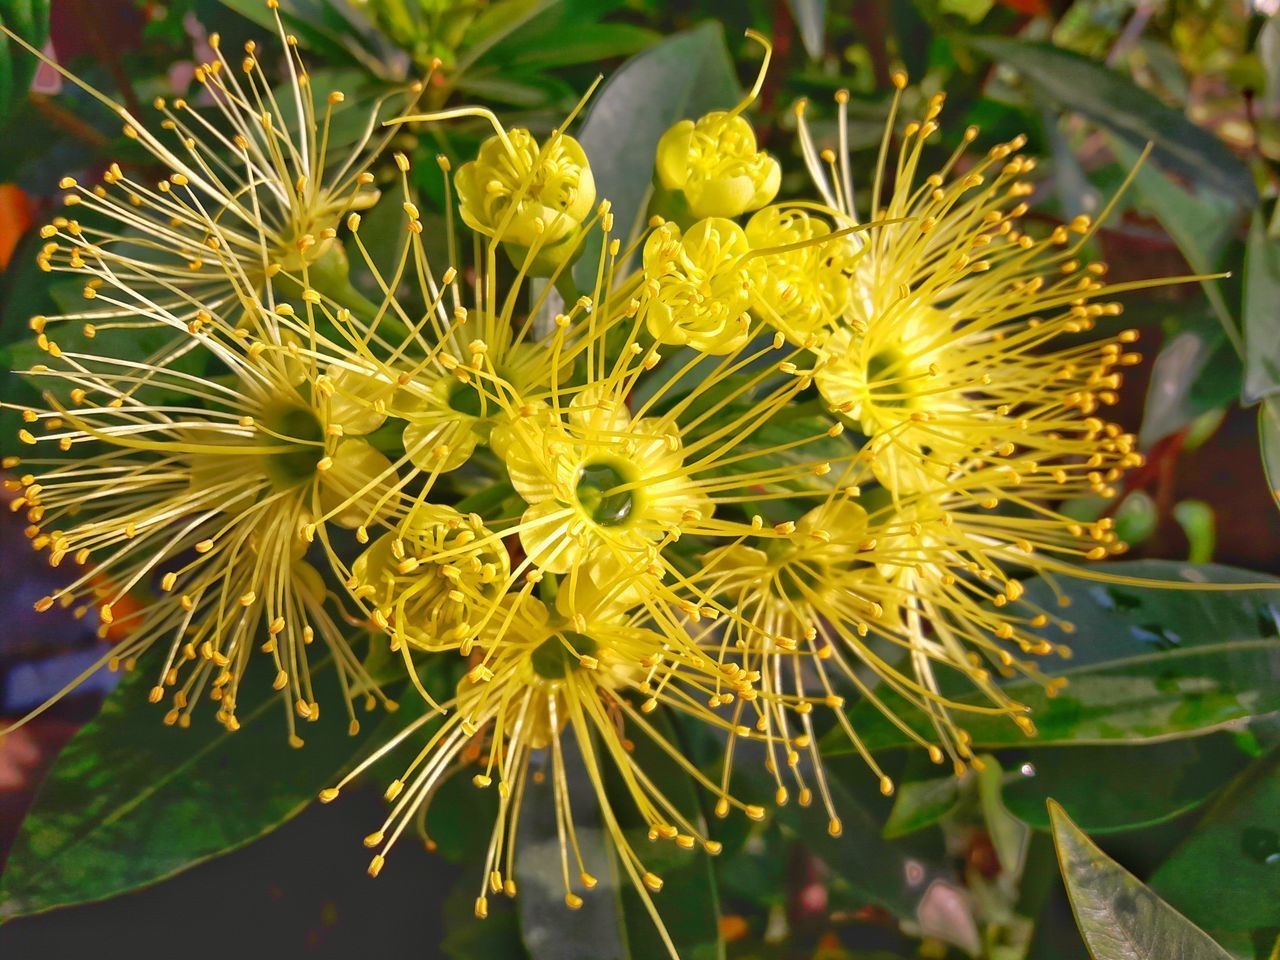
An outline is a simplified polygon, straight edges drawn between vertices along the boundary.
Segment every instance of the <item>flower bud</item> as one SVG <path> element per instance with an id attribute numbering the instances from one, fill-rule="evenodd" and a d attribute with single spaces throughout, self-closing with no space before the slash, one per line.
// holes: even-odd
<path id="1" fill-rule="evenodd" d="M 668 221 L 656 229 L 646 242 L 643 253 L 643 266 L 646 286 L 645 311 L 648 332 L 661 343 L 684 345 L 713 354 L 729 353 L 747 341 L 749 322 L 747 311 L 751 301 L 751 280 L 743 259 L 750 247 L 744 230 L 729 219 L 711 218 L 699 221 L 683 233 L 677 224 Z"/>
<path id="2" fill-rule="evenodd" d="M 682 120 L 669 129 L 659 140 L 656 156 L 656 177 L 663 191 L 680 195 L 693 218 L 721 217 L 730 218 L 761 208 L 772 201 L 779 189 L 781 172 L 777 159 L 758 149 L 754 131 L 743 117 L 734 113 L 715 110 L 696 121 Z"/>
<path id="3" fill-rule="evenodd" d="M 520 253 L 538 247 L 537 259 L 555 265 L 563 261 L 573 249 L 578 231 L 595 206 L 596 192 L 594 180 L 583 147 L 573 138 L 558 133 L 542 147 L 527 129 L 517 129 L 489 138 L 481 147 L 477 159 L 461 166 L 455 176 L 462 219 L 474 231 L 506 243 L 515 263 L 524 262 Z"/>
<path id="4" fill-rule="evenodd" d="M 860 249 L 860 242 L 852 236 L 830 237 L 832 230 L 827 222 L 797 208 L 773 204 L 752 215 L 745 228 L 745 234 L 754 254 L 748 261 L 753 291 L 753 310 L 795 344 L 802 346 L 816 338 L 820 339 L 844 312 L 853 293 L 854 268 Z"/>

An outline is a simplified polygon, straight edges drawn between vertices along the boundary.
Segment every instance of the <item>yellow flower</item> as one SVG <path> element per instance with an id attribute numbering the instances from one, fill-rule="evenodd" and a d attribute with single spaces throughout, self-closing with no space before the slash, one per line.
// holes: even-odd
<path id="1" fill-rule="evenodd" d="M 684 232 L 673 222 L 663 223 L 649 237 L 643 249 L 644 289 L 642 307 L 649 332 L 659 343 L 687 346 L 707 353 L 724 354 L 740 348 L 748 340 L 752 283 L 744 259 L 751 249 L 744 230 L 730 220 L 715 218 L 700 221 Z"/>
<path id="2" fill-rule="evenodd" d="M 125 135 L 139 144 L 165 176 L 157 182 L 143 181 L 113 162 L 98 186 L 81 185 L 69 176 L 61 181 L 67 211 L 42 230 L 45 243 L 37 260 L 44 269 L 87 276 L 90 288 L 101 288 L 100 302 L 81 312 L 54 319 L 88 321 L 108 326 L 137 325 L 136 315 L 160 306 L 187 323 L 236 300 L 229 277 L 259 289 L 268 277 L 322 278 L 346 286 L 345 259 L 335 237 L 347 212 L 369 208 L 378 196 L 370 169 L 386 142 L 374 116 L 354 143 L 339 150 L 331 145 L 329 129 L 345 98 L 336 90 L 318 105 L 306 70 L 271 4 L 277 35 L 286 60 L 286 101 L 294 110 L 282 113 L 254 42 L 246 43 L 241 57 L 225 53 L 216 34 L 209 39 L 216 59 L 197 68 L 195 76 L 210 104 L 198 108 L 186 99 L 155 100 L 159 121 L 147 123 L 56 64 L 48 64 L 109 108 L 123 122 Z M 406 103 L 416 99 L 420 84 L 407 91 Z"/>
<path id="3" fill-rule="evenodd" d="M 687 474 L 679 433 L 673 424 L 654 418 L 632 419 L 622 399 L 599 388 L 580 391 L 562 411 L 539 405 L 529 415 L 494 430 L 493 447 L 506 463 L 512 484 L 529 505 L 520 523 L 520 540 L 532 563 L 540 569 L 560 574 L 583 565 L 590 578 L 605 582 L 615 569 L 644 571 L 657 563 L 657 545 L 684 523 L 710 519 L 715 506 Z"/>
<path id="4" fill-rule="evenodd" d="M 476 916 L 486 917 L 491 895 L 516 896 L 518 887 L 514 839 L 529 783 L 545 771 L 554 791 L 561 874 L 567 907 L 578 909 L 597 881 L 582 858 L 568 781 L 581 767 L 598 806 L 606 837 L 649 910 L 673 959 L 677 955 L 651 898 L 662 889 L 662 878 L 647 868 L 619 819 L 616 796 L 604 787 L 609 768 L 615 768 L 637 814 L 648 827 L 650 839 L 718 854 L 720 845 L 664 795 L 635 754 L 631 740 L 649 741 L 716 797 L 724 812 L 735 806 L 757 820 L 764 810 L 742 804 L 705 776 L 647 716 L 663 704 L 697 721 L 752 738 L 750 728 L 737 729 L 702 702 L 712 685 L 727 686 L 715 662 L 686 645 L 674 645 L 669 637 L 646 628 L 641 617 L 599 592 L 585 587 L 575 591 L 563 589 L 552 607 L 524 593 L 508 597 L 492 629 L 479 639 L 478 656 L 446 707 L 447 715 L 386 795 L 394 806 L 382 826 L 365 840 L 377 852 L 368 869 L 376 876 L 388 852 L 413 819 L 430 828 L 429 805 L 437 785 L 457 764 L 470 764 L 476 788 L 498 790 L 498 812 L 475 905 Z M 334 787 L 321 792 L 321 801 L 333 801 L 339 790 L 398 744 L 417 740 L 438 721 L 428 715 L 416 721 Z M 742 676 L 734 689 L 751 699 L 750 683 Z"/>
<path id="5" fill-rule="evenodd" d="M 462 219 L 476 233 L 504 242 L 522 252 L 512 255 L 517 264 L 524 261 L 523 251 L 534 250 L 546 268 L 534 272 L 549 272 L 564 259 L 576 234 L 595 208 L 596 186 L 585 152 L 576 140 L 557 131 L 541 146 L 528 130 L 520 128 L 504 131 L 499 125 L 497 133 L 482 144 L 478 158 L 459 167 L 455 179 Z"/>
<path id="6" fill-rule="evenodd" d="M 860 250 L 853 237 L 831 237 L 832 229 L 828 223 L 799 207 L 787 205 L 771 205 L 754 214 L 745 226 L 746 239 L 756 255 L 748 259 L 753 297 L 752 310 L 796 345 L 807 346 L 821 342 L 843 314 L 853 291 L 853 274 Z"/>
<path id="7" fill-rule="evenodd" d="M 330 612 L 333 597 L 308 559 L 307 542 L 315 539 L 330 554 L 326 522 L 352 526 L 366 522 L 378 508 L 392 464 L 362 438 L 344 435 L 330 415 L 327 379 L 282 345 L 294 313 L 280 302 L 273 313 L 254 307 L 257 337 L 212 316 L 192 344 L 208 350 L 231 375 L 207 380 L 164 366 L 62 351 L 47 335 L 42 341 L 52 360 L 26 372 L 49 383 L 51 409 L 26 411 L 22 440 L 35 447 L 56 447 L 67 456 L 22 460 L 24 494 L 16 503 L 27 511 L 33 543 L 56 566 L 69 556 L 85 571 L 35 604 L 40 611 L 56 604 L 96 610 L 104 631 L 115 622 L 128 633 L 109 653 L 110 663 L 130 666 L 155 645 L 166 649 L 150 699 L 173 698 L 166 722 L 186 725 L 202 693 L 218 702 L 218 720 L 235 730 L 239 685 L 258 644 L 275 673 L 274 685 L 286 702 L 290 742 L 300 745 L 294 717 L 314 721 L 320 711 L 312 690 L 310 644 L 319 637 L 341 675 L 351 727 L 357 727 L 352 698 L 381 695 Z M 130 590 L 159 582 L 155 596 L 118 619 L 114 610 Z"/>
<path id="8" fill-rule="evenodd" d="M 713 111 L 696 120 L 681 120 L 664 133 L 657 146 L 655 169 L 657 182 L 664 190 L 681 198 L 684 206 L 693 219 L 717 217 L 733 218 L 769 204 L 777 194 L 781 179 L 781 169 L 776 159 L 758 148 L 755 133 L 748 121 L 740 115 L 759 94 L 771 55 L 771 45 L 759 34 L 749 30 L 747 34 L 764 45 L 766 52 L 755 86 L 748 96 L 731 111 Z"/>
<path id="9" fill-rule="evenodd" d="M 1097 418 L 1099 410 L 1116 402 L 1122 369 L 1140 358 L 1125 348 L 1137 338 L 1133 330 L 1083 343 L 1065 343 L 1067 337 L 1093 330 L 1098 318 L 1120 315 L 1122 306 L 1108 298 L 1126 290 L 1186 281 L 1177 277 L 1111 285 L 1104 264 L 1082 262 L 1082 248 L 1097 226 L 1083 215 L 1036 238 L 1018 228 L 1030 187 L 1022 178 L 1035 164 L 1016 153 L 1024 138 L 994 147 L 959 174 L 960 151 L 939 172 L 920 179 L 917 171 L 925 141 L 936 131 L 943 97 L 931 98 L 922 122 L 908 124 L 896 163 L 899 172 L 885 196 L 888 132 L 871 197 L 871 218 L 856 265 L 843 320 L 824 347 L 825 362 L 814 376 L 818 389 L 831 408 L 873 438 L 867 452 L 882 483 L 903 493 L 956 482 L 957 475 L 989 466 L 1048 477 L 1064 472 L 1104 478 L 1088 486 L 1100 491 L 1120 470 L 1142 462 L 1129 440 Z M 854 222 L 848 158 L 817 150 L 800 111 L 802 146 L 820 191 L 842 221 Z M 971 127 L 963 136 L 966 145 L 978 135 Z M 842 117 L 847 97 L 839 96 Z"/>
<path id="10" fill-rule="evenodd" d="M 393 651 L 408 643 L 426 650 L 457 649 L 469 654 L 469 642 L 500 595 L 511 567 L 506 549 L 477 514 L 466 516 L 448 506 L 424 503 L 415 505 L 404 524 L 374 541 L 352 566 L 355 598 L 373 605 L 373 619 L 391 634 Z"/>
<path id="11" fill-rule="evenodd" d="M 959 769 L 975 757 L 963 723 L 968 716 L 1002 714 L 1027 732 L 1035 730 L 1024 706 L 1012 700 L 995 679 L 1020 674 L 1057 689 L 1026 656 L 1061 652 L 1034 631 L 1050 622 L 1045 612 L 1018 608 L 1022 585 L 1010 573 L 1023 564 L 1042 569 L 1025 551 L 1016 556 L 1009 532 L 1016 524 L 988 524 L 924 498 L 899 506 L 885 499 L 871 513 L 837 494 L 798 520 L 790 538 L 767 541 L 762 548 L 742 542 L 708 553 L 696 576 L 700 591 L 723 598 L 728 624 L 723 649 L 734 652 L 744 672 L 759 676 L 761 712 L 755 728 L 766 737 L 780 804 L 789 798 L 781 770 L 788 768 L 799 789 L 799 802 L 807 805 L 813 793 L 804 773 L 809 768 L 837 835 L 842 828 L 827 789 L 811 715 L 814 708 L 826 708 L 890 794 L 894 787 L 846 717 L 844 690 L 856 691 L 938 762 L 949 756 Z M 899 716 L 904 707 L 914 707 L 933 728 L 931 738 Z M 982 695 L 978 703 L 956 696 L 958 679 Z M 1105 523 L 1094 532 L 1114 541 Z"/>

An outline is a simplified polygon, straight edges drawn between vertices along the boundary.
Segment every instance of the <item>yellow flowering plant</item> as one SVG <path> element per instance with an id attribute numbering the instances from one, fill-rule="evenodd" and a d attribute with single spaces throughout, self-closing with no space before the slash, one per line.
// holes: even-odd
<path id="1" fill-rule="evenodd" d="M 820 145 L 802 102 L 794 113 L 809 188 L 781 202 L 782 166 L 744 116 L 764 87 L 770 43 L 753 90 L 733 108 L 679 120 L 648 146 L 653 188 L 642 211 L 620 212 L 597 180 L 585 100 L 550 131 L 508 125 L 483 105 L 417 111 L 418 84 L 390 94 L 367 111 L 353 146 L 330 147 L 334 93 L 318 112 L 304 63 L 271 2 L 293 111 L 282 111 L 256 47 L 198 68 L 208 103 L 156 102 L 158 132 L 93 88 L 164 172 L 154 187 L 113 163 L 97 187 L 63 180 L 67 210 L 43 230 L 40 268 L 75 278 L 84 305 L 29 320 L 39 358 L 16 372 L 41 388 L 41 401 L 13 405 L 23 422 L 3 469 L 31 546 L 67 576 L 34 606 L 87 618 L 109 642 L 99 662 L 9 730 L 35 717 L 102 666 L 150 677 L 144 691 L 165 724 L 199 729 L 202 703 L 252 751 L 276 735 L 244 720 L 278 701 L 291 748 L 328 713 L 314 678 L 332 672 L 354 748 L 324 767 L 323 803 L 393 767 L 384 822 L 365 838 L 375 878 L 408 830 L 433 848 L 443 790 L 461 780 L 486 813 L 472 902 L 476 918 L 532 886 L 520 836 L 549 802 L 556 898 L 576 912 L 625 879 L 666 956 L 689 956 L 665 874 L 724 851 L 727 838 L 783 809 L 818 809 L 829 839 L 845 835 L 847 819 L 831 755 L 857 753 L 890 797 L 903 765 L 879 752 L 885 729 L 961 782 L 988 765 L 972 727 L 998 721 L 1033 739 L 1039 704 L 1068 683 L 1045 659 L 1071 657 L 1069 582 L 1146 589 L 1191 586 L 1087 565 L 1128 549 L 1111 515 L 1079 516 L 1082 499 L 1113 500 L 1145 458 L 1135 437 L 1109 419 L 1139 334 L 1114 325 L 1125 292 L 1210 277 L 1115 281 L 1087 254 L 1107 210 L 1040 230 L 1026 223 L 1034 167 L 1021 136 L 970 157 L 974 127 L 935 171 L 931 157 L 945 102 L 939 93 L 899 132 L 906 75 L 893 75 L 894 96 L 867 194 L 847 153 Z M 396 137 L 472 120 L 486 125 L 474 158 L 415 160 Z M 836 95 L 839 140 L 847 139 L 849 94 Z M 1202 590 L 1256 590 L 1257 583 L 1202 583 Z M 386 713 L 362 725 L 356 708 Z"/>

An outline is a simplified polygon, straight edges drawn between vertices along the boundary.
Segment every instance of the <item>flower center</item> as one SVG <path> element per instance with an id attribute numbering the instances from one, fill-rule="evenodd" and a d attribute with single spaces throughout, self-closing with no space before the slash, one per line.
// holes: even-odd
<path id="1" fill-rule="evenodd" d="M 469 417 L 480 418 L 485 417 L 484 401 L 478 389 L 469 383 L 457 382 L 449 390 L 447 402 L 450 409 Z"/>
<path id="2" fill-rule="evenodd" d="M 867 362 L 866 373 L 867 389 L 876 405 L 883 408 L 899 408 L 905 406 L 907 402 L 904 392 L 908 386 L 904 383 L 898 382 L 882 383 L 882 381 L 901 381 L 906 370 L 902 354 L 893 348 L 886 348 L 872 355 Z"/>
<path id="3" fill-rule="evenodd" d="M 575 496 L 579 504 L 593 521 L 603 526 L 616 526 L 625 523 L 632 515 L 635 505 L 635 499 L 631 490 L 616 490 L 629 482 L 616 464 L 605 462 L 587 463 L 579 472 L 575 490 Z"/>
<path id="4" fill-rule="evenodd" d="M 563 631 L 552 635 L 535 648 L 531 656 L 531 662 L 536 675 L 548 680 L 557 680 L 580 668 L 579 657 L 595 655 L 599 645 L 591 638 L 583 634 L 571 631 Z"/>
<path id="5" fill-rule="evenodd" d="M 276 446 L 283 442 L 294 444 L 294 449 L 269 455 L 266 459 L 266 473 L 277 489 L 288 489 L 314 476 L 316 464 L 324 457 L 324 430 L 314 411 L 290 400 L 279 400 L 268 405 L 257 419 L 264 430 L 263 443 Z"/>

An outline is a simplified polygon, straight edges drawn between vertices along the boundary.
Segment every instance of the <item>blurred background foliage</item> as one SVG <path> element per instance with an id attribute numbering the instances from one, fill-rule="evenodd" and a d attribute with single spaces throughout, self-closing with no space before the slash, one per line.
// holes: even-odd
<path id="1" fill-rule="evenodd" d="M 938 90 L 949 98 L 932 154 L 941 163 L 974 123 L 984 147 L 1024 132 L 1039 163 L 1032 228 L 1112 209 L 1093 249 L 1118 280 L 1191 272 L 1225 277 L 1128 298 L 1123 323 L 1140 328 L 1146 361 L 1129 378 L 1118 416 L 1150 456 L 1114 501 L 1071 504 L 1083 519 L 1111 514 L 1132 550 L 1134 573 L 1168 579 L 1258 578 L 1218 563 L 1280 573 L 1280 23 L 1261 0 L 280 0 L 318 89 L 343 89 L 350 123 L 334 125 L 340 139 L 380 96 L 422 77 L 427 107 L 483 101 L 510 123 L 543 132 L 559 124 L 601 72 L 609 79 L 586 107 L 583 133 L 603 194 L 642 203 L 652 164 L 652 129 L 732 101 L 759 61 L 747 27 L 772 37 L 776 59 L 752 116 L 765 146 L 784 161 L 784 199 L 809 189 L 794 137 L 794 103 L 805 98 L 818 137 L 835 146 L 834 93 L 849 90 L 854 174 L 875 164 L 896 68 L 910 73 L 906 117 Z M 886 800 L 854 755 L 832 761 L 845 834 L 827 837 L 824 818 L 790 806 L 760 826 L 718 823 L 724 854 L 668 866 L 663 905 L 686 958 L 873 960 L 904 957 L 1034 960 L 1280 957 L 1280 590 L 1229 597 L 1072 585 L 1077 633 L 1067 695 L 1053 702 L 1022 691 L 1039 710 L 1036 741 L 1004 729 L 974 730 L 988 757 L 983 772 L 944 778 L 870 712 L 861 724 L 901 788 Z M 358 837 L 380 803 L 375 792 L 338 811 L 302 808 L 377 732 L 298 755 L 266 747 L 246 756 L 219 728 L 176 734 L 112 706 L 93 718 L 108 679 L 0 744 L 0 851 L 10 848 L 0 892 L 0 956 L 67 956 L 111 942 L 135 957 L 342 956 L 375 949 L 430 959 L 658 957 L 644 919 L 615 882 L 574 916 L 532 889 L 483 924 L 470 918 L 481 818 L 461 777 L 433 809 L 434 850 L 400 851 L 376 885 L 364 878 Z M 7 368 L 25 357 L 28 317 L 54 309 L 69 294 L 35 269 L 36 226 L 53 215 L 60 176 L 95 177 L 109 161 L 144 163 L 109 111 L 10 44 L 0 44 L 0 356 Z M 154 98 L 189 95 L 211 34 L 266 41 L 270 19 L 260 0 L 0 0 L 0 20 L 137 113 Z M 30 617 L 30 599 L 46 592 L 17 523 L 4 514 L 0 558 L 14 576 L 0 611 L 0 716 L 20 714 L 97 656 L 83 624 Z M 401 130 L 396 146 L 411 153 L 427 226 L 442 224 L 438 153 L 460 162 L 472 155 L 487 128 L 462 121 Z M 394 238 L 372 215 L 360 235 L 371 246 Z M 711 765 L 717 744 L 685 740 L 688 753 Z M 1124 193 L 1117 193 L 1148 142 L 1152 153 Z M 34 804 L 35 783 L 75 734 Z M 4 400 L 21 401 L 25 385 L 7 376 Z M 742 793 L 769 792 L 744 769 Z M 36 915 L 133 890 L 119 899 Z"/>

